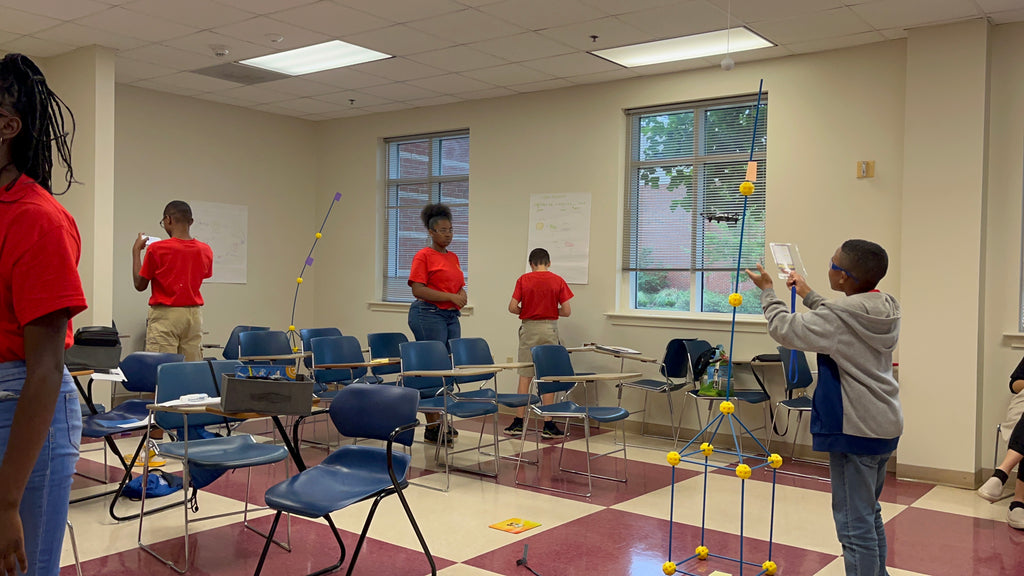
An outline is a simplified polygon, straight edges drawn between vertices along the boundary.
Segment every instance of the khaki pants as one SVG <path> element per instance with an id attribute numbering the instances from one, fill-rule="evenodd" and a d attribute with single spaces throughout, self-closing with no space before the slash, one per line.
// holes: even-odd
<path id="1" fill-rule="evenodd" d="M 527 320 L 522 322 L 519 331 L 518 361 L 523 362 L 532 362 L 531 348 L 540 345 L 559 345 L 559 338 L 556 320 Z M 536 369 L 532 366 L 518 369 L 520 377 L 534 378 Z"/>
<path id="2" fill-rule="evenodd" d="M 161 306 L 151 306 L 148 314 L 145 350 L 151 352 L 174 353 L 185 355 L 185 361 L 201 361 L 203 357 L 201 349 L 202 325 L 201 307 L 197 306 L 183 307 Z"/>

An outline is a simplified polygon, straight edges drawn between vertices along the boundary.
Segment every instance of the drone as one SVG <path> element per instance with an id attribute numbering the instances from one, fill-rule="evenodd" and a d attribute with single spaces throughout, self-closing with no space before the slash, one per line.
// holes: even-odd
<path id="1" fill-rule="evenodd" d="M 735 223 L 739 222 L 741 215 L 733 213 L 728 213 L 715 211 L 713 212 L 704 212 L 700 214 L 703 218 L 709 222 L 716 222 Z"/>

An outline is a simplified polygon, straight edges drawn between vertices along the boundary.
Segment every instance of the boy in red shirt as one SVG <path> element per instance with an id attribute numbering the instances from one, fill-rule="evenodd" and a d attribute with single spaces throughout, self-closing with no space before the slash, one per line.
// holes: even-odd
<path id="1" fill-rule="evenodd" d="M 135 289 L 143 292 L 152 284 L 152 294 L 149 300 L 150 308 L 147 322 L 146 351 L 184 354 L 186 361 L 202 361 L 201 344 L 202 321 L 201 308 L 204 302 L 199 289 L 203 280 L 212 276 L 213 256 L 210 246 L 189 236 L 193 221 L 191 207 L 184 201 L 172 201 L 165 208 L 161 225 L 170 238 L 156 242 L 149 246 L 144 261 L 141 256 L 142 250 L 146 249 L 147 237 L 140 233 L 133 247 L 133 277 Z"/>
<path id="2" fill-rule="evenodd" d="M 508 308 L 510 313 L 517 314 L 522 321 L 519 331 L 519 347 L 518 358 L 520 362 L 531 362 L 531 347 L 558 343 L 557 318 L 571 316 L 569 301 L 574 295 L 562 278 L 547 269 L 550 265 L 550 255 L 544 248 L 535 248 L 529 255 L 531 272 L 520 276 L 516 283 L 513 295 Z M 536 370 L 532 366 L 519 369 L 518 393 L 527 394 Z M 504 430 L 505 434 L 514 436 L 522 434 L 525 407 L 519 407 L 513 423 Z M 541 433 L 544 438 L 556 438 L 565 435 L 552 420 L 546 419 Z M 542 400 L 546 405 L 553 402 L 554 394 L 546 394 Z"/>

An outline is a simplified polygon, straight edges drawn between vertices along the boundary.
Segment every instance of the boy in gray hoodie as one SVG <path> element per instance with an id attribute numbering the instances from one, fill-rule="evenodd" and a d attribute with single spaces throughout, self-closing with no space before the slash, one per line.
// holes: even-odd
<path id="1" fill-rule="evenodd" d="M 830 288 L 847 296 L 829 301 L 812 290 L 800 275 L 792 273 L 786 287 L 795 288 L 809 312 L 791 314 L 785 302 L 775 295 L 771 276 L 758 264 L 758 272 L 745 271 L 762 292 L 761 300 L 770 336 L 784 347 L 818 353 L 818 379 L 812 402 L 811 430 L 814 450 L 829 452 L 833 513 L 839 540 L 842 546 L 847 576 L 888 576 L 885 566 L 887 548 L 879 498 L 884 483 L 886 463 L 897 446 L 903 427 L 898 385 L 892 375 L 892 354 L 897 344 L 901 313 L 897 299 L 874 288 L 887 272 L 888 258 L 883 247 L 865 240 L 847 240 L 832 256 L 828 273 Z"/>

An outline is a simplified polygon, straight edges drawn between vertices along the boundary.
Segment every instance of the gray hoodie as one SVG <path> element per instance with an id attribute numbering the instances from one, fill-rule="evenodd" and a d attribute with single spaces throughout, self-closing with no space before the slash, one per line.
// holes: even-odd
<path id="1" fill-rule="evenodd" d="M 770 289 L 762 292 L 761 300 L 771 337 L 786 348 L 818 353 L 819 374 L 813 400 L 811 427 L 814 450 L 863 454 L 878 454 L 892 452 L 902 432 L 902 414 L 899 397 L 899 387 L 892 374 L 892 355 L 898 340 L 901 312 L 899 302 L 890 295 L 875 291 L 829 300 L 812 291 L 802 300 L 809 312 L 791 314 L 786 304 Z"/>

